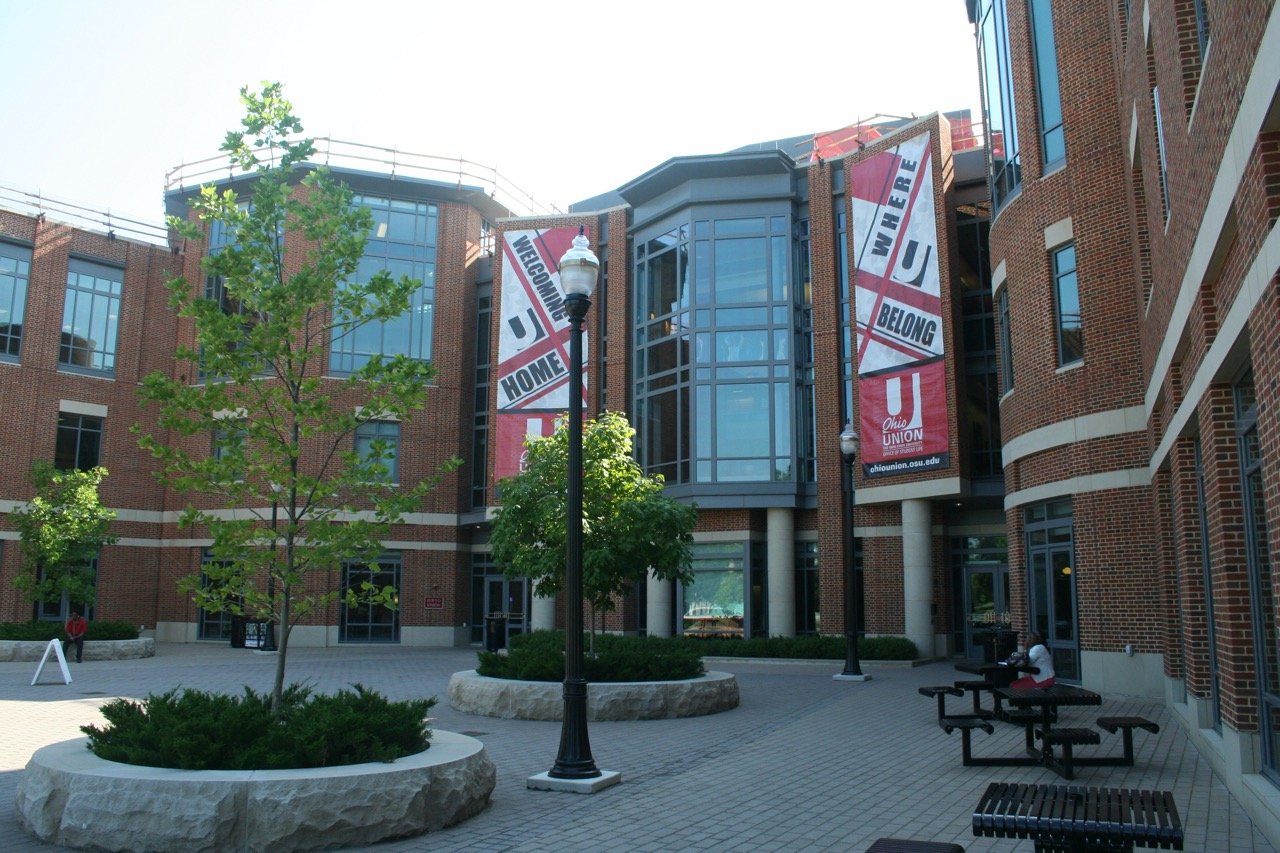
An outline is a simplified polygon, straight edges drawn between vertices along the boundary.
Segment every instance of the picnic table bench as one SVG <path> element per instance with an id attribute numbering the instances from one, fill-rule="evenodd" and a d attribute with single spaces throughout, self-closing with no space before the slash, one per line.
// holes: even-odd
<path id="1" fill-rule="evenodd" d="M 1134 845 L 1183 850 L 1183 829 L 1171 792 L 1112 788 L 1005 783 L 996 782 L 989 785 L 974 810 L 972 824 L 973 836 L 1034 839 L 1036 850 L 1057 853 L 1072 851 L 1108 851 L 1112 853 L 1131 853 Z"/>

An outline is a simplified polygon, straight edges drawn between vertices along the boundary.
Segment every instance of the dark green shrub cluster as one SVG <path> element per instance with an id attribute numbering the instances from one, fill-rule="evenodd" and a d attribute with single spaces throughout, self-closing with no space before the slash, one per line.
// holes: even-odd
<path id="1" fill-rule="evenodd" d="M 845 637 L 829 635 L 807 635 L 795 637 L 707 638 L 686 637 L 682 639 L 700 652 L 701 656 L 814 659 L 844 660 L 846 651 Z M 885 636 L 860 638 L 858 646 L 860 660 L 915 660 L 918 653 L 913 641 L 902 637 Z"/>
<path id="2" fill-rule="evenodd" d="M 65 638 L 63 623 L 56 621 L 31 621 L 19 623 L 0 623 L 0 640 L 45 641 L 56 638 L 61 639 Z M 103 621 L 89 621 L 86 640 L 126 640 L 137 639 L 139 635 L 139 627 L 129 622 Z"/>
<path id="3" fill-rule="evenodd" d="M 704 673 L 699 653 L 678 638 L 665 638 L 595 635 L 594 651 L 584 654 L 584 677 L 590 682 L 668 681 L 695 678 Z M 564 633 L 560 631 L 538 631 L 513 637 L 508 654 L 479 652 L 478 674 L 492 677 L 539 681 L 562 681 L 564 677 Z M 584 650 L 591 650 L 591 638 L 584 635 Z"/>
<path id="4" fill-rule="evenodd" d="M 108 726 L 85 725 L 81 730 L 89 736 L 89 747 L 99 758 L 134 765 L 200 770 L 211 769 L 237 770 L 324 767 L 371 762 L 387 762 L 428 749 L 430 734 L 427 716 L 436 698 L 393 702 L 358 684 L 351 690 L 342 690 L 334 695 L 313 695 L 310 688 L 295 684 L 285 689 L 279 718 L 271 717 L 269 694 L 260 694 L 247 687 L 243 696 L 207 693 L 196 689 L 149 695 L 142 703 L 120 698 L 101 707 Z"/>

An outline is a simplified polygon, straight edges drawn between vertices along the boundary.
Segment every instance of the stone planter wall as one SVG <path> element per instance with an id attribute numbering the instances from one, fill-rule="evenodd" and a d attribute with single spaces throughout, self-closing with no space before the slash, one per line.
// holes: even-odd
<path id="1" fill-rule="evenodd" d="M 125 765 L 100 759 L 86 748 L 87 738 L 52 744 L 35 752 L 18 784 L 16 808 L 21 825 L 42 841 L 67 847 L 99 850 L 290 851 L 365 844 L 442 829 L 480 812 L 488 803 L 497 774 L 480 741 L 456 733 L 435 731 L 429 750 L 393 762 L 310 769 L 251 771 L 193 771 Z"/>
<path id="2" fill-rule="evenodd" d="M 151 657 L 155 655 L 155 642 L 153 638 L 148 637 L 131 640 L 85 640 L 83 654 L 83 661 L 121 660 Z M 49 641 L 0 641 L 0 662 L 13 662 L 38 661 L 43 655 Z M 74 647 L 72 647 L 70 660 L 74 660 Z"/>
<path id="3" fill-rule="evenodd" d="M 588 687 L 588 720 L 640 720 L 697 716 L 725 711 L 739 706 L 739 691 L 735 676 L 724 672 L 709 672 L 700 678 L 680 681 L 648 682 L 591 683 Z M 448 687 L 450 707 L 461 712 L 510 719 L 560 721 L 563 715 L 563 686 L 561 682 L 524 681 L 486 677 L 471 670 L 452 674 Z"/>

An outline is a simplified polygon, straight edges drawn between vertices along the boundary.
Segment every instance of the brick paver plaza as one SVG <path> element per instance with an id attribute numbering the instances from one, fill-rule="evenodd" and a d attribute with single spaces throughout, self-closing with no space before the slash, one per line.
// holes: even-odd
<path id="1" fill-rule="evenodd" d="M 858 684 L 831 680 L 840 663 L 769 663 L 716 660 L 707 667 L 737 674 L 742 706 L 727 713 L 694 719 L 590 724 L 592 751 L 599 767 L 623 772 L 624 783 L 592 796 L 526 790 L 526 777 L 550 768 L 559 740 L 560 724 L 501 720 L 454 713 L 447 705 L 446 686 L 450 673 L 475 667 L 475 650 L 396 647 L 291 649 L 289 677 L 326 691 L 358 682 L 396 698 L 436 695 L 435 728 L 471 734 L 483 741 L 498 770 L 498 784 L 487 811 L 446 831 L 374 846 L 376 851 L 863 851 L 876 838 L 887 835 L 959 843 L 970 851 L 1031 850 L 1031 842 L 973 838 L 970 829 L 971 810 L 989 781 L 1062 782 L 1052 772 L 1037 768 L 961 767 L 959 734 L 945 735 L 935 723 L 935 701 L 916 694 L 916 687 L 963 678 L 944 662 L 917 667 L 867 665 L 872 681 Z M 0 663 L 0 853 L 57 849 L 36 841 L 19 829 L 11 803 L 30 752 L 45 744 L 79 736 L 78 726 L 102 720 L 96 706 L 111 696 L 139 697 L 181 685 L 237 693 L 244 684 L 267 690 L 273 678 L 275 657 L 223 645 L 161 645 L 153 659 L 73 664 L 71 686 L 47 668 L 40 685 L 29 686 L 35 663 Z M 1107 698 L 1101 709 L 1065 709 L 1063 724 L 1090 726 L 1095 715 L 1140 714 L 1161 723 L 1160 735 L 1135 734 L 1137 766 L 1080 768 L 1078 784 L 1168 789 L 1175 794 L 1190 851 L 1269 851 L 1273 850 L 1158 703 Z M 1022 730 L 999 724 L 994 735 L 975 733 L 974 752 L 1020 754 Z M 1119 752 L 1120 737 L 1105 735 L 1101 749 Z M 950 699 L 959 714 L 967 699 Z"/>

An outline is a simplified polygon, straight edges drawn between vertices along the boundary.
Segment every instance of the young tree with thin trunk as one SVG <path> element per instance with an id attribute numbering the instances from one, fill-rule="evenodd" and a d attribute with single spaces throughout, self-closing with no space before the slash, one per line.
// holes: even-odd
<path id="1" fill-rule="evenodd" d="M 101 548 L 118 540 L 107 531 L 117 513 L 101 505 L 99 487 L 108 474 L 107 468 L 59 471 L 46 461 L 36 461 L 29 475 L 37 491 L 26 507 L 17 509 L 12 515 L 20 540 L 22 568 L 13 582 L 30 602 L 56 603 L 64 597 L 74 605 L 90 606 L 95 602 L 96 578 L 92 565 Z"/>
<path id="2" fill-rule="evenodd" d="M 356 450 L 355 431 L 369 421 L 405 421 L 424 407 L 434 371 L 429 363 L 402 355 L 372 358 L 345 378 L 325 377 L 327 347 L 363 326 L 404 316 L 419 282 L 379 272 L 364 282 L 356 275 L 373 219 L 326 170 L 306 163 L 313 153 L 311 141 L 293 139 L 303 129 L 278 84 L 265 84 L 259 93 L 242 88 L 243 130 L 228 133 L 222 148 L 243 171 L 255 173 L 242 195 L 205 186 L 191 205 L 196 221 L 171 218 L 169 226 L 197 245 L 216 228 L 223 244 L 202 259 L 205 280 L 194 284 L 180 277 L 169 283 L 172 306 L 195 324 L 194 346 L 180 348 L 173 374 L 153 373 L 140 388 L 141 401 L 158 406 L 161 436 L 136 426 L 142 445 L 160 461 L 159 479 L 175 490 L 204 498 L 184 511 L 181 522 L 206 531 L 213 543 L 202 573 L 180 583 L 202 609 L 264 620 L 274 626 L 278 649 L 272 708 L 277 711 L 284 688 L 289 637 L 298 622 L 328 607 L 339 594 L 308 578 L 376 560 L 390 526 L 418 504 L 438 477 L 415 483 L 389 483 L 390 444 L 377 439 Z M 348 605 L 395 607 L 395 590 L 366 584 L 346 592 Z M 353 395 L 363 402 L 358 408 L 336 402 Z"/>
<path id="3" fill-rule="evenodd" d="M 663 477 L 645 475 L 631 454 L 634 431 L 623 414 L 608 411 L 583 426 L 583 592 L 594 613 L 613 611 L 617 600 L 651 572 L 657 579 L 691 583 L 691 543 L 697 515 L 695 506 L 683 504 L 663 494 Z M 499 483 L 500 507 L 493 522 L 490 540 L 492 558 L 508 577 L 528 577 L 538 595 L 550 598 L 562 588 L 566 564 L 567 427 L 563 423 L 552 435 L 527 442 L 527 462 L 522 472 Z"/>

